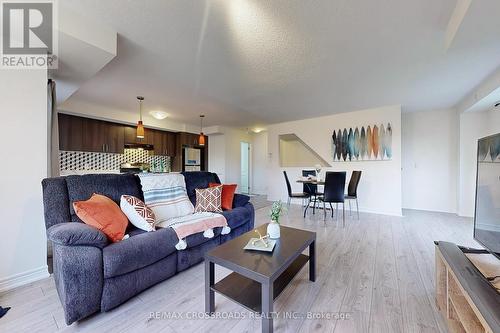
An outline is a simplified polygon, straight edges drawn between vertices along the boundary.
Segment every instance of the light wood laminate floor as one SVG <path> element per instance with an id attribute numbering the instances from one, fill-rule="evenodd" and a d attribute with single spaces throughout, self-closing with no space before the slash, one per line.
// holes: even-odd
<path id="1" fill-rule="evenodd" d="M 469 246 L 480 247 L 472 238 L 472 220 L 447 214 L 413 211 L 404 211 L 405 218 L 362 213 L 359 221 L 353 217 L 348 219 L 345 229 L 329 218 L 324 226 L 321 211 L 302 219 L 302 208 L 294 205 L 283 219 L 282 224 L 317 232 L 317 279 L 315 283 L 308 282 L 308 269 L 303 269 L 292 283 L 276 301 L 273 309 L 280 313 L 274 324 L 275 332 L 447 332 L 434 303 L 434 240 L 446 240 Z M 53 279 L 49 278 L 0 295 L 0 305 L 13 307 L 0 322 L 0 332 L 142 332 L 260 332 L 260 319 L 250 318 L 250 313 L 221 296 L 216 295 L 216 312 L 226 314 L 224 318 L 194 319 L 185 317 L 204 312 L 204 266 L 199 264 L 149 289 L 108 313 L 100 313 L 68 327 L 64 322 L 63 312 L 58 298 Z M 267 223 L 268 207 L 256 211 L 256 224 Z M 228 271 L 216 267 L 216 280 L 226 275 Z M 339 313 L 347 318 L 341 320 L 327 318 Z M 151 318 L 150 312 L 159 312 L 161 319 Z M 166 319 L 167 315 L 184 317 Z M 285 313 L 294 318 L 283 318 Z"/>

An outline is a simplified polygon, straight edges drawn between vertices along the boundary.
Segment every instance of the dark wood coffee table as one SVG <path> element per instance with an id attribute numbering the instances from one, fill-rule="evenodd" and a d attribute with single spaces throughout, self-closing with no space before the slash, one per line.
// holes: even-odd
<path id="1" fill-rule="evenodd" d="M 220 294 L 236 302 L 252 312 L 262 313 L 262 332 L 273 332 L 273 302 L 281 293 L 307 262 L 309 261 L 309 280 L 314 282 L 316 274 L 315 243 L 317 233 L 288 227 L 281 226 L 281 237 L 277 242 L 272 253 L 244 250 L 243 248 L 248 242 L 250 238 L 258 237 L 254 230 L 250 231 L 207 252 L 205 256 L 205 312 L 212 314 L 215 310 L 215 292 Z M 233 271 L 230 275 L 215 283 L 215 264 L 219 265 Z M 262 235 L 266 234 L 267 224 L 257 228 Z M 309 246 L 309 256 L 302 254 Z"/>

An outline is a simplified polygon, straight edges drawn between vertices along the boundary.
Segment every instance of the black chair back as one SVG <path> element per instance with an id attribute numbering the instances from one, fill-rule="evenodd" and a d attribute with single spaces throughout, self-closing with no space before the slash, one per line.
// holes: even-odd
<path id="1" fill-rule="evenodd" d="M 324 201 L 326 202 L 339 203 L 343 203 L 345 198 L 345 192 L 346 172 L 326 172 L 325 182 L 324 189 Z"/>
<path id="2" fill-rule="evenodd" d="M 357 197 L 357 191 L 360 180 L 360 179 L 362 172 L 363 171 L 353 171 L 352 173 L 348 187 L 348 196 L 353 197 Z"/>
<path id="3" fill-rule="evenodd" d="M 292 196 L 292 192 L 291 183 L 290 185 L 289 179 L 287 175 L 286 171 L 283 171 L 283 172 L 285 179 L 287 187 L 288 195 L 290 197 Z"/>
<path id="4" fill-rule="evenodd" d="M 317 185 L 315 184 L 303 184 L 303 192 L 312 195 L 316 195 L 317 191 Z M 310 176 L 314 176 L 316 175 L 316 171 L 314 170 L 302 170 L 302 176 L 305 177 Z"/>

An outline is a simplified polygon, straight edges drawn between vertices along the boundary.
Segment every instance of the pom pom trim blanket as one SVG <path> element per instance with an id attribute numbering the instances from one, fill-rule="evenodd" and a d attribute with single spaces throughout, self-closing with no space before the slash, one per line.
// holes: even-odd
<path id="1" fill-rule="evenodd" d="M 217 227 L 222 227 L 222 234 L 228 234 L 231 232 L 231 228 L 227 224 L 226 218 L 220 214 L 208 212 L 203 212 L 171 219 L 158 224 L 157 227 L 163 227 L 161 228 L 171 227 L 176 233 L 179 239 L 179 243 L 175 246 L 177 250 L 183 250 L 187 248 L 187 243 L 185 239 L 187 236 L 202 232 L 205 238 L 213 238 L 214 234 L 213 229 Z"/>
<path id="2" fill-rule="evenodd" d="M 193 214 L 194 208 L 187 195 L 185 180 L 183 174 L 139 174 L 139 177 L 144 195 L 145 204 L 151 208 L 156 216 L 156 227 L 171 227 L 176 233 L 180 241 L 176 246 L 177 250 L 182 250 L 187 248 L 186 237 L 200 232 L 207 238 L 214 238 L 213 228 L 218 227 L 222 227 L 222 234 L 228 234 L 231 230 L 227 223 L 226 219 L 223 215 L 209 212 L 204 212 Z"/>

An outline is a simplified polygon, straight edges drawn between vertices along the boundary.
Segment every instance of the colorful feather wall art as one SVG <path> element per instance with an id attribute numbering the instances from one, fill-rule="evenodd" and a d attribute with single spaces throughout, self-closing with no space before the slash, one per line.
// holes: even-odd
<path id="1" fill-rule="evenodd" d="M 336 154 L 337 160 L 340 160 L 342 156 L 342 131 L 339 129 L 337 132 L 336 139 L 337 137 Z"/>
<path id="2" fill-rule="evenodd" d="M 354 142 L 353 157 L 357 160 L 359 160 L 361 144 L 360 139 L 360 135 L 359 130 L 356 126 L 356 128 L 354 132 Z"/>
<path id="3" fill-rule="evenodd" d="M 379 141 L 380 141 L 379 145 L 380 149 L 379 152 L 381 156 L 384 156 L 385 152 L 385 148 L 386 134 L 385 128 L 383 124 L 382 123 L 379 129 Z"/>
<path id="4" fill-rule="evenodd" d="M 347 129 L 344 129 L 342 135 L 342 158 L 345 162 L 347 160 L 348 150 L 348 134 Z"/>
<path id="5" fill-rule="evenodd" d="M 337 147 L 336 144 L 336 133 L 334 129 L 332 136 L 332 155 L 335 160 Z"/>
<path id="6" fill-rule="evenodd" d="M 334 161 L 360 161 L 391 160 L 393 155 L 392 144 L 393 129 L 391 123 L 378 125 L 357 127 L 340 129 L 332 132 L 332 155 Z M 497 154 L 495 148 L 486 150 L 480 148 L 480 154 L 486 156 L 489 152 L 493 158 L 493 154 L 500 158 L 500 147 Z"/>
<path id="7" fill-rule="evenodd" d="M 367 131 L 367 159 L 371 159 L 373 154 L 373 140 L 372 131 L 370 126 L 368 126 Z"/>
<path id="8" fill-rule="evenodd" d="M 354 134 L 352 128 L 350 128 L 348 134 L 348 153 L 347 151 L 349 161 L 351 161 L 353 160 L 354 152 Z"/>
<path id="9" fill-rule="evenodd" d="M 372 142 L 373 148 L 372 148 L 375 160 L 376 158 L 377 160 L 379 153 L 380 146 L 379 131 L 379 130 L 377 126 L 376 124 L 373 128 L 372 133 L 372 138 L 373 136 Z"/>
<path id="10" fill-rule="evenodd" d="M 360 157 L 366 156 L 368 149 L 367 145 L 366 132 L 364 127 L 361 128 L 360 141 Z"/>
<path id="11" fill-rule="evenodd" d="M 390 123 L 387 126 L 386 131 L 385 140 L 383 143 L 384 152 L 387 159 L 392 159 L 392 127 Z"/>

